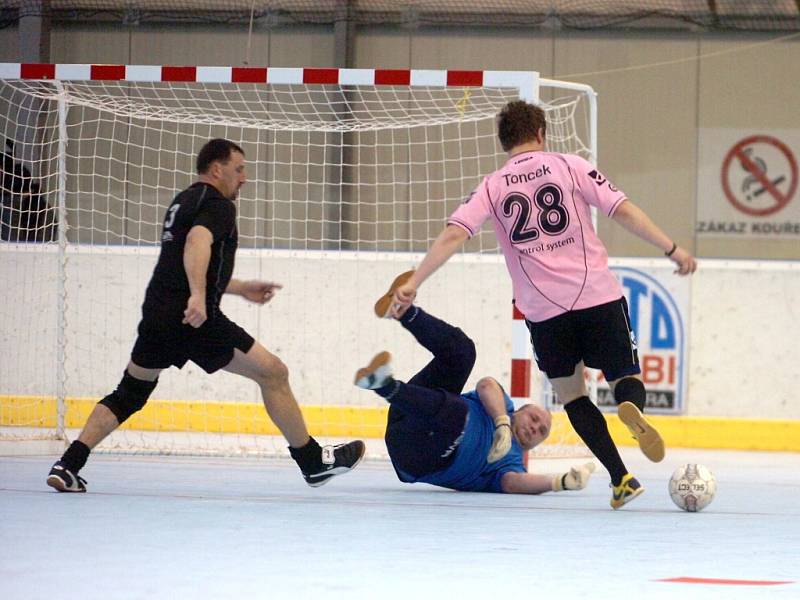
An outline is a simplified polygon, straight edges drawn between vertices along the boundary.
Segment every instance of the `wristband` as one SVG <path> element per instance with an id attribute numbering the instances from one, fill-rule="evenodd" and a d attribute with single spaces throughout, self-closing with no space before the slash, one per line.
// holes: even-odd
<path id="1" fill-rule="evenodd" d="M 678 246 L 677 245 L 674 241 L 672 247 L 668 252 L 666 252 L 664 253 L 666 257 L 671 257 L 677 249 Z"/>

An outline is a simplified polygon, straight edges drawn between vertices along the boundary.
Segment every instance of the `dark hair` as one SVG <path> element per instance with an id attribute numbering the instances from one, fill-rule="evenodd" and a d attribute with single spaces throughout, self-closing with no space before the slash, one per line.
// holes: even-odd
<path id="1" fill-rule="evenodd" d="M 544 111 L 539 107 L 521 100 L 510 102 L 504 106 L 498 116 L 497 123 L 498 137 L 504 151 L 510 151 L 513 147 L 536 140 L 540 129 L 546 134 L 546 119 Z"/>
<path id="2" fill-rule="evenodd" d="M 203 174 L 207 172 L 213 162 L 227 163 L 233 152 L 237 152 L 244 156 L 244 152 L 240 146 L 233 142 L 222 138 L 217 138 L 209 141 L 204 145 L 198 154 L 196 164 L 196 169 L 198 174 Z"/>

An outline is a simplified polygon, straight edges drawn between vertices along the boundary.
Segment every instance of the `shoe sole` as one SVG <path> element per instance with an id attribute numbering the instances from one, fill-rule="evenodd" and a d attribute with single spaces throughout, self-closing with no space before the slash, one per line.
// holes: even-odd
<path id="1" fill-rule="evenodd" d="M 390 362 L 391 358 L 391 354 L 387 351 L 383 351 L 375 356 L 371 361 L 368 366 L 362 368 L 357 371 L 354 380 L 354 384 L 358 386 L 358 382 L 363 378 L 368 377 L 382 367 Z"/>
<path id="2" fill-rule="evenodd" d="M 618 415 L 620 419 L 626 426 L 637 441 L 642 452 L 651 462 L 661 462 L 665 456 L 665 445 L 660 435 L 654 427 L 648 423 L 637 407 L 632 402 L 622 402 L 618 408 Z"/>
<path id="3" fill-rule="evenodd" d="M 55 489 L 60 492 L 73 493 L 85 493 L 87 489 L 80 489 L 76 490 L 70 489 L 66 486 L 65 482 L 59 477 L 54 475 L 50 475 L 52 476 L 48 476 L 46 483 L 51 487 Z"/>
<path id="4" fill-rule="evenodd" d="M 389 314 L 393 297 L 396 290 L 403 285 L 408 282 L 415 270 L 411 270 L 401 274 L 395 278 L 388 291 L 374 304 L 374 313 L 380 318 L 390 318 Z"/>
<path id="5" fill-rule="evenodd" d="M 633 500 L 643 493 L 645 490 L 644 486 L 640 486 L 639 488 L 625 498 L 620 503 L 616 504 L 614 500 L 611 501 L 611 506 L 613 510 L 617 510 Z"/>
<path id="6" fill-rule="evenodd" d="M 323 475 L 324 478 L 314 482 L 305 482 L 311 487 L 319 487 L 326 484 L 335 476 L 345 474 L 355 469 L 358 464 L 362 461 L 366 453 L 366 449 L 364 445 L 360 456 L 352 466 L 348 467 L 338 467 L 330 470 Z"/>

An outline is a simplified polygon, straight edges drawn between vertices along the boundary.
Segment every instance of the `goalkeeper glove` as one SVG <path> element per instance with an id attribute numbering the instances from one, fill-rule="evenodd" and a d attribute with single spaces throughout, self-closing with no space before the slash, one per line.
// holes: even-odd
<path id="1" fill-rule="evenodd" d="M 494 419 L 495 428 L 494 432 L 492 445 L 487 457 L 487 462 L 490 464 L 502 459 L 509 451 L 512 443 L 511 424 L 509 415 L 500 415 Z"/>
<path id="2" fill-rule="evenodd" d="M 552 483 L 552 491 L 577 490 L 585 488 L 591 475 L 595 469 L 595 465 L 592 461 L 579 466 L 573 467 L 566 473 L 554 476 Z"/>

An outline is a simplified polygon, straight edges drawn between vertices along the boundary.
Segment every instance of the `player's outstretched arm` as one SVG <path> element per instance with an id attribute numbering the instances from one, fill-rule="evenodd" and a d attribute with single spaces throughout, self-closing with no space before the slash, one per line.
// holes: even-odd
<path id="1" fill-rule="evenodd" d="M 682 275 L 693 274 L 697 267 L 697 263 L 694 257 L 687 251 L 676 244 L 652 221 L 648 215 L 631 201 L 627 198 L 617 208 L 612 217 L 616 222 L 635 235 L 662 250 L 667 257 L 676 264 L 678 268 L 676 272 Z"/>
<path id="2" fill-rule="evenodd" d="M 397 317 L 402 313 L 404 308 L 412 304 L 416 296 L 416 292 L 420 285 L 441 266 L 462 246 L 469 236 L 465 230 L 455 225 L 447 225 L 432 244 L 425 257 L 407 283 L 397 288 L 392 306 L 392 316 Z"/>
<path id="3" fill-rule="evenodd" d="M 502 476 L 501 485 L 503 492 L 518 494 L 539 494 L 552 491 L 577 490 L 584 489 L 595 469 L 595 464 L 590 462 L 579 466 L 572 467 L 568 472 L 561 474 L 543 474 L 508 472 Z"/>
<path id="4" fill-rule="evenodd" d="M 509 451 L 512 444 L 511 421 L 506 409 L 505 400 L 502 389 L 498 382 L 490 377 L 484 377 L 477 383 L 476 390 L 482 405 L 489 416 L 493 420 L 495 428 L 493 436 L 493 442 L 487 456 L 487 462 L 491 464 L 503 458 Z"/>
<path id="5" fill-rule="evenodd" d="M 253 280 L 245 280 L 231 279 L 225 292 L 229 294 L 239 295 L 251 302 L 263 305 L 271 300 L 274 296 L 278 289 L 282 289 L 282 284 L 272 282 Z"/>

